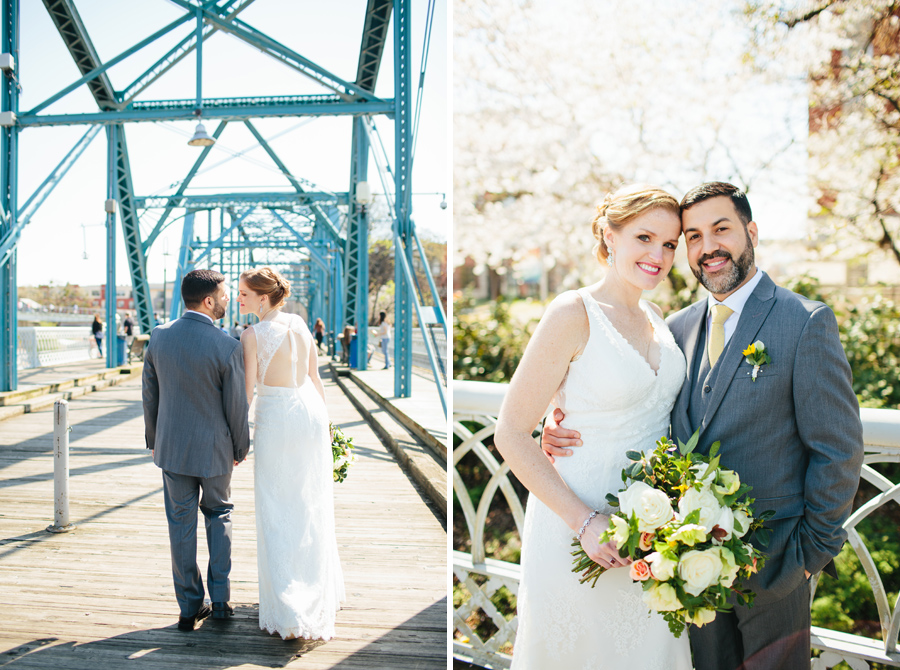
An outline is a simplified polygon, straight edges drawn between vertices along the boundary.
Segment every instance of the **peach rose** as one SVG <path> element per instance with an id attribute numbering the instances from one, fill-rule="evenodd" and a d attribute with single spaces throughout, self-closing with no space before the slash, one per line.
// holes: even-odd
<path id="1" fill-rule="evenodd" d="M 651 577 L 650 568 L 647 562 L 642 559 L 639 559 L 631 564 L 630 569 L 630 578 L 634 581 L 645 581 Z"/>
<path id="2" fill-rule="evenodd" d="M 648 551 L 653 548 L 652 542 L 655 537 L 655 533 L 642 532 L 640 537 L 639 544 L 639 548 L 644 551 Z"/>

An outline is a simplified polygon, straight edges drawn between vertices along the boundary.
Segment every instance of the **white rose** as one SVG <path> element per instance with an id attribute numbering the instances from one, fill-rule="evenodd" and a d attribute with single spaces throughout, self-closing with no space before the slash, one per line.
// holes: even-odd
<path id="1" fill-rule="evenodd" d="M 693 616 L 689 615 L 685 617 L 686 621 L 700 627 L 713 621 L 716 616 L 716 610 L 703 608 L 697 611 Z"/>
<path id="2" fill-rule="evenodd" d="M 764 343 L 760 340 L 758 340 L 753 343 L 757 353 L 760 353 L 765 351 L 765 347 Z"/>
<path id="3" fill-rule="evenodd" d="M 684 495 L 679 502 L 678 506 L 680 517 L 685 519 L 692 511 L 700 509 L 700 517 L 696 524 L 703 526 L 709 533 L 720 515 L 720 506 L 718 501 L 710 491 L 706 490 L 697 491 L 696 489 L 691 488 Z"/>
<path id="4" fill-rule="evenodd" d="M 752 518 L 745 509 L 740 508 L 733 512 L 733 524 L 734 532 L 737 537 L 741 538 L 748 532 Z"/>
<path id="5" fill-rule="evenodd" d="M 666 494 L 649 486 L 643 482 L 634 482 L 628 489 L 619 495 L 620 508 L 629 518 L 632 513 L 638 518 L 638 527 L 641 532 L 653 532 L 670 520 L 674 513 L 670 502 Z"/>
<path id="6" fill-rule="evenodd" d="M 678 564 L 676 560 L 671 559 L 658 552 L 653 552 L 645 557 L 645 561 L 650 565 L 651 574 L 654 579 L 661 582 L 668 581 L 673 578 Z"/>
<path id="7" fill-rule="evenodd" d="M 721 576 L 723 566 L 718 548 L 700 551 L 692 549 L 681 556 L 678 566 L 679 577 L 685 582 L 685 592 L 695 596 L 699 595 L 707 588 L 718 582 Z"/>
<path id="8" fill-rule="evenodd" d="M 674 587 L 667 583 L 659 583 L 652 586 L 642 593 L 642 598 L 644 603 L 653 610 L 658 612 L 667 611 L 676 611 L 682 608 Z"/>

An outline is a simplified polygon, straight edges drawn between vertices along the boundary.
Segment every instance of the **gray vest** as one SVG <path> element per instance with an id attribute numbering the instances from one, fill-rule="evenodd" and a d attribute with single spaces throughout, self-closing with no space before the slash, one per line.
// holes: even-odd
<path id="1" fill-rule="evenodd" d="M 700 329 L 697 345 L 697 349 L 693 362 L 692 386 L 689 401 L 688 415 L 692 430 L 696 430 L 698 427 L 705 428 L 702 423 L 712 396 L 715 382 L 718 376 L 719 368 L 711 371 L 706 340 L 706 328 L 704 323 Z M 723 360 L 734 338 L 733 336 L 725 346 L 719 360 Z"/>

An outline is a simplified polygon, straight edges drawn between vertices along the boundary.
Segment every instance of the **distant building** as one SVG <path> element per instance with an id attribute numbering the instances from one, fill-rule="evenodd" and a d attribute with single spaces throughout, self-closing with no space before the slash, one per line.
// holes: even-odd
<path id="1" fill-rule="evenodd" d="M 81 287 L 82 291 L 87 293 L 90 299 L 90 307 L 96 311 L 105 311 L 106 307 L 106 284 L 101 285 L 97 285 Z M 135 307 L 135 303 L 132 289 L 130 285 L 117 285 L 116 290 L 117 311 L 134 311 Z"/>

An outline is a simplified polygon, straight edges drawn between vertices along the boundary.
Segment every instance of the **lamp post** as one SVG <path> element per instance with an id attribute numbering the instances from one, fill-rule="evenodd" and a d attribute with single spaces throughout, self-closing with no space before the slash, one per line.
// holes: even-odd
<path id="1" fill-rule="evenodd" d="M 351 306 L 357 326 L 357 369 L 361 371 L 368 370 L 368 336 L 369 318 L 368 291 L 369 285 L 368 208 L 373 201 L 373 196 L 370 184 L 366 181 L 359 181 L 356 188 L 355 198 L 359 208 L 358 217 L 357 246 L 356 250 L 357 278 L 356 304 Z"/>

